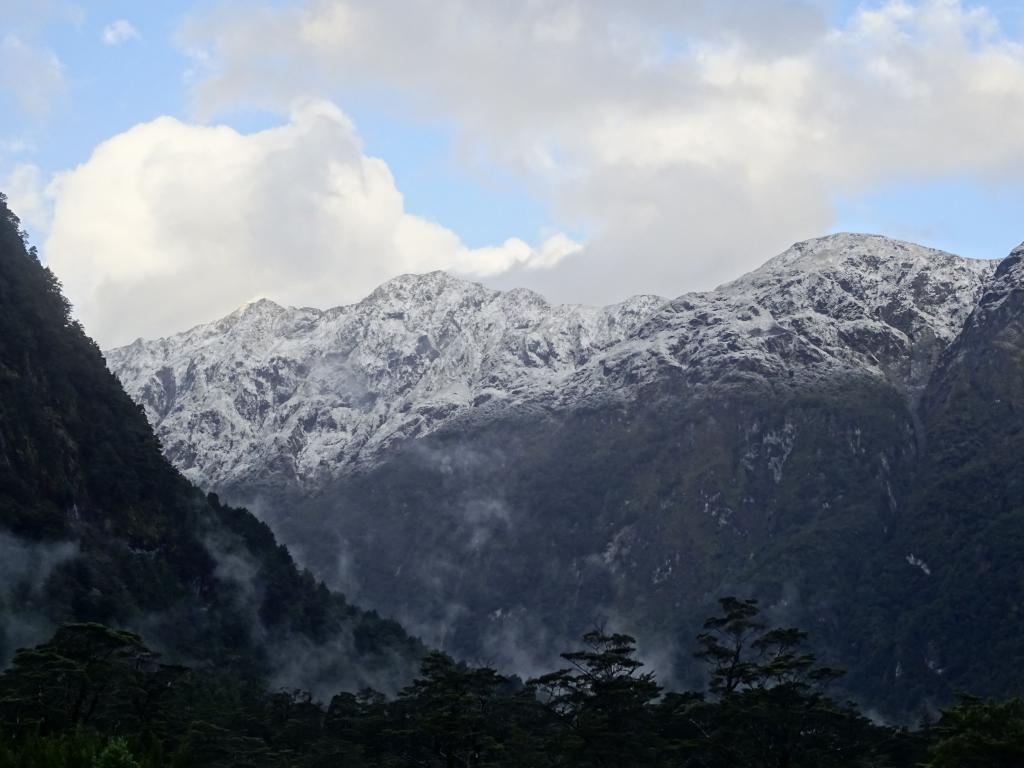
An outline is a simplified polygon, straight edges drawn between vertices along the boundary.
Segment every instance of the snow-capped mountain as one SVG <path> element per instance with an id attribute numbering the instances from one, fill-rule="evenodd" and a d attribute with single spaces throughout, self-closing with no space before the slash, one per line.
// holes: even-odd
<path id="1" fill-rule="evenodd" d="M 1024 412 L 1024 248 L 1001 262 L 972 260 L 877 236 L 839 234 L 798 244 L 751 273 L 714 290 L 668 300 L 642 296 L 605 309 L 552 305 L 530 291 L 497 292 L 441 274 L 396 277 L 358 304 L 322 311 L 256 302 L 213 324 L 108 352 L 108 363 L 150 417 L 172 461 L 229 502 L 251 505 L 315 574 L 403 624 L 435 646 L 525 674 L 547 663 L 602 616 L 654 644 L 665 663 L 685 675 L 692 651 L 677 642 L 697 632 L 714 596 L 755 595 L 783 622 L 813 628 L 821 656 L 863 671 L 846 679 L 849 690 L 901 708 L 924 694 L 943 696 L 977 675 L 955 661 L 991 647 L 981 664 L 995 670 L 1004 648 L 1019 652 L 1021 482 L 1015 469 Z M 976 600 L 995 582 L 999 599 Z M 970 603 L 967 627 L 957 618 Z"/>
<path id="2" fill-rule="evenodd" d="M 879 236 L 840 234 L 796 244 L 758 269 L 711 292 L 685 295 L 661 307 L 630 339 L 606 351 L 596 363 L 604 376 L 611 371 L 627 371 L 626 381 L 653 377 L 657 370 L 683 373 L 688 382 L 769 382 L 774 386 L 805 383 L 837 375 L 862 374 L 890 381 L 912 396 L 921 390 L 941 350 L 955 338 L 999 262 L 967 259 L 932 249 Z"/>
<path id="3" fill-rule="evenodd" d="M 220 485 L 282 473 L 286 478 L 315 482 L 366 462 L 396 442 L 427 434 L 458 415 L 487 405 L 486 410 L 552 399 L 571 374 L 601 352 L 630 337 L 665 299 L 642 295 L 610 307 L 554 306 L 527 289 L 498 292 L 436 272 L 392 278 L 358 304 L 325 310 L 282 307 L 266 299 L 244 305 L 224 319 L 169 338 L 134 343 L 107 353 L 108 363 L 131 395 L 143 404 L 169 458 L 192 479 L 205 485 Z"/>
<path id="4" fill-rule="evenodd" d="M 603 308 L 552 305 L 530 290 L 499 292 L 440 273 L 395 277 L 357 304 L 325 310 L 281 307 L 266 299 L 245 305 L 223 319 L 168 338 L 136 343 L 107 352 L 108 364 L 131 395 L 143 405 L 170 459 L 197 483 L 219 487 L 260 480 L 313 486 L 372 462 L 389 449 L 456 421 L 486 419 L 525 409 L 562 409 L 612 398 L 630 400 L 645 384 L 681 377 L 691 384 L 796 386 L 838 374 L 861 374 L 889 381 L 913 399 L 924 384 L 940 353 L 955 337 L 995 268 L 995 262 L 971 260 L 885 237 L 841 234 L 797 244 L 750 274 L 710 292 L 688 294 L 670 302 L 657 296 L 640 296 Z"/>

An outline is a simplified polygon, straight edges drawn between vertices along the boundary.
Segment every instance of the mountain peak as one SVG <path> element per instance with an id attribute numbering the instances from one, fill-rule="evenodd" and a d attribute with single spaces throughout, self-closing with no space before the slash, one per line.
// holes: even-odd
<path id="1" fill-rule="evenodd" d="M 469 293 L 494 293 L 477 283 L 458 278 L 441 269 L 425 273 L 405 273 L 392 278 L 381 284 L 360 303 L 375 301 L 388 298 L 405 297 L 419 299 L 435 298 L 446 292 Z"/>
<path id="2" fill-rule="evenodd" d="M 268 314 L 278 314 L 285 311 L 284 307 L 267 298 L 259 298 L 254 300 L 245 302 L 238 307 L 232 314 L 236 316 L 247 316 L 257 314 L 263 315 Z"/>
<path id="3" fill-rule="evenodd" d="M 289 459 L 286 471 L 306 480 L 355 464 L 399 440 L 433 431 L 453 417 L 484 405 L 556 398 L 561 384 L 599 354 L 629 337 L 664 302 L 643 296 L 606 308 L 552 304 L 529 289 L 497 291 L 440 271 L 394 276 L 359 302 L 325 311 L 283 308 L 267 299 L 247 304 L 228 317 L 171 338 L 107 351 L 107 360 L 133 394 L 142 401 L 168 452 L 191 478 L 217 484 L 244 474 L 254 478 Z"/>
<path id="4" fill-rule="evenodd" d="M 1012 250 L 1008 256 L 1001 262 L 996 274 L 998 276 L 1015 269 L 1018 265 L 1024 262 L 1024 242 Z"/>
<path id="5" fill-rule="evenodd" d="M 981 304 L 991 304 L 997 296 L 1005 295 L 1006 293 L 1024 288 L 1024 242 L 1011 251 L 1009 255 L 999 263 L 986 295 Z"/>
<path id="6" fill-rule="evenodd" d="M 748 298 L 759 296 L 772 307 L 787 305 L 814 307 L 816 312 L 849 314 L 854 303 L 870 317 L 907 318 L 906 312 L 929 315 L 928 325 L 934 325 L 947 340 L 958 333 L 983 284 L 991 278 L 996 269 L 997 260 L 971 259 L 928 247 L 879 235 L 850 233 L 838 233 L 797 243 L 756 270 L 719 288 L 717 292 Z M 902 321 L 896 323 L 904 333 L 911 330 Z"/>
<path id="7" fill-rule="evenodd" d="M 926 259 L 967 260 L 946 252 L 909 242 L 874 234 L 842 232 L 798 242 L 754 272 L 755 275 L 765 271 L 794 270 L 813 272 L 825 268 L 833 268 L 846 263 L 865 263 L 876 268 L 888 263 L 911 261 L 919 262 Z"/>

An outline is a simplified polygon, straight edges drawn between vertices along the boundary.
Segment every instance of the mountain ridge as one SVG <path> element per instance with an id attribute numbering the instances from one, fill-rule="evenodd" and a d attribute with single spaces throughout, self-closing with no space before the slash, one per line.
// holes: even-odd
<path id="1" fill-rule="evenodd" d="M 695 380 L 733 378 L 829 376 L 836 370 L 894 378 L 910 393 L 919 393 L 940 349 L 953 339 L 994 266 L 879 236 L 839 234 L 800 243 L 750 273 L 711 291 L 666 300 L 648 294 L 604 307 L 551 304 L 531 290 L 494 291 L 440 272 L 393 277 L 357 303 L 324 310 L 282 307 L 267 299 L 247 304 L 222 319 L 152 342 L 141 341 L 106 352 L 109 365 L 144 408 L 173 462 L 196 482 L 219 486 L 285 473 L 301 486 L 361 467 L 395 443 L 428 433 L 451 420 L 531 402 L 556 409 L 622 392 L 669 370 Z M 233 462 L 232 454 L 265 455 L 254 462 Z M 266 414 L 280 413 L 280 423 L 267 424 Z M 344 428 L 348 437 L 331 440 Z M 893 277 L 902 268 L 902 284 Z"/>
<path id="2" fill-rule="evenodd" d="M 399 276 L 384 284 L 359 303 L 322 311 L 281 307 L 266 300 L 178 336 L 151 342 L 139 342 L 107 353 L 109 363 L 129 387 L 141 393 L 149 417 L 173 456 L 192 454 L 195 444 L 181 446 L 165 423 L 186 386 L 196 385 L 195 400 L 199 405 L 210 390 L 194 376 L 196 361 L 183 358 L 166 367 L 160 360 L 174 353 L 175 341 L 183 337 L 205 352 L 217 345 L 220 333 L 229 338 L 218 351 L 238 366 L 254 360 L 273 365 L 303 338 L 314 348 L 305 358 L 301 350 L 285 364 L 286 372 L 268 371 L 256 390 L 282 384 L 281 376 L 288 376 L 287 397 L 300 396 L 301 379 L 308 383 L 332 354 L 346 354 L 339 371 L 349 381 L 347 390 L 322 380 L 311 397 L 316 401 L 322 394 L 338 399 L 327 403 L 356 413 L 304 413 L 285 426 L 292 430 L 298 420 L 324 418 L 332 431 L 346 418 L 357 448 L 374 441 L 366 422 L 377 418 L 374 387 L 393 397 L 425 390 L 424 412 L 441 420 L 456 407 L 475 401 L 478 407 L 495 395 L 522 386 L 550 391 L 567 369 L 614 340 L 623 326 L 628 330 L 663 300 L 659 297 L 638 297 L 602 309 L 572 305 L 551 306 L 536 293 L 523 290 L 497 292 L 437 272 L 424 276 Z M 217 407 L 214 429 L 224 422 L 245 433 L 255 451 L 258 444 L 287 445 L 288 438 L 279 433 L 268 437 L 259 420 L 267 408 L 265 401 L 251 409 L 240 391 L 231 403 L 222 403 Z M 200 482 L 214 483 L 228 479 L 221 473 L 196 472 L 189 476 Z M 438 311 L 407 312 L 410 301 L 417 307 L 439 306 Z M 398 414 L 390 414 L 396 423 L 391 430 L 412 426 Z M 416 331 L 420 323 L 430 323 L 432 337 Z M 352 392 L 362 391 L 369 397 L 353 404 Z M 441 356 L 434 342 L 442 346 L 448 357 L 433 365 Z M 475 345 L 462 343 L 466 333 L 473 333 Z M 472 329 L 465 328 L 467 312 L 472 314 Z M 195 466 L 185 459 L 186 474 Z M 522 361 L 521 369 L 507 362 Z M 342 452 L 343 463 L 353 457 Z M 267 344 L 267 332 L 276 334 Z"/>
<path id="3" fill-rule="evenodd" d="M 538 668 L 602 616 L 641 635 L 669 678 L 690 675 L 693 663 L 675 640 L 695 633 L 717 594 L 747 594 L 762 600 L 777 621 L 813 628 L 819 653 L 853 669 L 846 689 L 898 717 L 948 701 L 957 686 L 999 694 L 1001 682 L 978 671 L 994 661 L 981 639 L 988 632 L 1011 657 L 1017 647 L 1006 624 L 1016 566 L 1004 557 L 1016 526 L 1000 489 L 1013 486 L 1010 469 L 971 458 L 972 434 L 998 447 L 1018 429 L 1016 358 L 995 351 L 1017 344 L 1018 302 L 1015 260 L 975 261 L 880 236 L 839 234 L 797 244 L 760 268 L 714 290 L 642 305 L 613 327 L 601 310 L 554 315 L 527 293 L 480 303 L 471 300 L 410 301 L 419 278 L 406 277 L 377 303 L 320 326 L 298 309 L 262 342 L 275 348 L 256 362 L 234 339 L 211 327 L 202 345 L 180 336 L 111 362 L 143 405 L 171 404 L 160 435 L 229 499 L 254 506 L 305 563 L 332 584 L 412 628 L 437 647 L 525 672 Z M 985 592 L 979 552 L 997 551 L 1005 599 L 977 612 L 971 635 L 957 626 L 935 585 L 957 573 L 963 595 Z M 1004 515 L 1002 545 L 985 538 L 987 511 L 974 507 L 984 487 L 996 491 L 991 513 Z M 244 440 L 203 426 L 219 412 L 260 428 Z M 435 276 L 426 282 L 446 285 L 463 298 L 487 291 Z M 956 633 L 971 638 L 975 667 L 949 661 L 965 653 Z M 333 407 L 345 410 L 351 432 L 319 417 Z M 277 383 L 265 368 L 270 358 L 293 372 Z M 324 461 L 317 472 L 293 471 L 310 456 Z M 927 531 L 957 532 L 951 548 Z M 991 381 L 972 379 L 974 369 L 990 371 Z M 970 511 L 978 522 L 964 528 L 958 520 Z"/>

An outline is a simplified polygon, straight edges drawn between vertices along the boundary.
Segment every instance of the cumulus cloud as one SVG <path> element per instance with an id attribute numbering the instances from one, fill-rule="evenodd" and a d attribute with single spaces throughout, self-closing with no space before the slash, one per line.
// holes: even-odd
<path id="1" fill-rule="evenodd" d="M 399 97 L 425 117 L 455 125 L 466 156 L 510 167 L 549 202 L 555 222 L 588 232 L 585 256 L 565 261 L 541 276 L 513 269 L 498 282 L 522 282 L 567 299 L 610 301 L 634 291 L 682 292 L 730 278 L 798 239 L 823 234 L 833 225 L 835 199 L 891 185 L 957 177 L 996 181 L 1019 178 L 1024 168 L 1024 50 L 983 6 L 952 0 L 866 2 L 838 27 L 830 26 L 822 3 L 794 0 L 755 4 L 730 0 L 640 0 L 625 5 L 611 0 L 481 3 L 470 0 L 306 0 L 288 5 L 268 4 L 241 16 L 228 9 L 193 17 L 182 32 L 182 43 L 203 65 L 192 96 L 202 115 L 251 103 L 270 108 L 299 96 L 330 90 L 341 95 L 370 87 Z"/>
<path id="2" fill-rule="evenodd" d="M 34 116 L 44 115 L 49 112 L 54 102 L 65 90 L 65 81 L 63 67 L 57 55 L 51 50 L 31 44 L 17 34 L 7 33 L 0 41 L 0 92 L 5 92 L 12 97 L 22 110 Z"/>
<path id="3" fill-rule="evenodd" d="M 105 45 L 116 46 L 134 40 L 141 40 L 141 36 L 139 32 L 132 23 L 125 19 L 119 19 L 105 26 L 102 31 L 101 38 Z"/>
<path id="4" fill-rule="evenodd" d="M 243 135 L 229 127 L 192 125 L 166 116 L 137 126 L 102 143 L 84 164 L 55 178 L 47 193 L 53 198 L 52 226 L 43 251 L 48 264 L 56 271 L 87 330 L 104 346 L 177 332 L 194 323 L 216 319 L 246 301 L 263 295 L 293 305 L 330 306 L 360 298 L 395 274 L 443 269 L 469 276 L 493 276 L 514 267 L 545 270 L 579 249 L 564 235 L 554 235 L 535 248 L 516 238 L 492 247 L 469 249 L 451 229 L 405 212 L 403 197 L 384 161 L 363 155 L 355 127 L 337 107 L 321 100 L 297 106 L 284 126 Z"/>
<path id="5" fill-rule="evenodd" d="M 0 189 L 7 195 L 9 208 L 18 215 L 24 228 L 31 234 L 45 233 L 49 226 L 49 200 L 45 193 L 46 177 L 39 167 L 30 163 L 21 163 L 16 166 L 0 180 Z"/>

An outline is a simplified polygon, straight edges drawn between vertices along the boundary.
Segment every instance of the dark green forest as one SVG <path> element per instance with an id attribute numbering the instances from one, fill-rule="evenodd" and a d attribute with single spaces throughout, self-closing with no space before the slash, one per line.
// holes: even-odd
<path id="1" fill-rule="evenodd" d="M 62 622 L 88 621 L 140 631 L 162 652 L 195 665 L 215 665 L 247 679 L 281 678 L 282 682 L 312 687 L 321 684 L 371 684 L 393 689 L 411 677 L 424 648 L 397 624 L 356 608 L 299 567 L 267 526 L 244 509 L 230 507 L 194 487 L 166 461 L 141 409 L 126 395 L 95 344 L 74 319 L 55 275 L 39 262 L 16 218 L 0 195 L 0 664 L 10 660 L 16 647 L 40 641 Z"/>
<path id="2" fill-rule="evenodd" d="M 637 766 L 824 768 L 832 766 L 960 768 L 1024 766 L 1024 701 L 991 702 L 968 698 L 912 731 L 873 723 L 852 704 L 828 697 L 829 686 L 843 672 L 821 665 L 804 648 L 806 635 L 798 629 L 766 627 L 755 601 L 723 598 L 719 615 L 706 620 L 693 654 L 705 665 L 709 685 L 701 692 L 665 692 L 636 657 L 634 638 L 598 628 L 585 635 L 580 648 L 563 654 L 564 667 L 526 682 L 505 677 L 493 669 L 468 667 L 437 651 L 424 657 L 417 679 L 390 698 L 372 689 L 334 695 L 326 705 L 300 690 L 267 691 L 261 684 L 222 674 L 162 663 L 137 635 L 96 624 L 68 624 L 47 643 L 18 653 L 11 668 L 0 677 L 0 768 L 175 766 L 425 766 L 469 768 L 473 766 L 594 766 L 603 768 Z"/>

